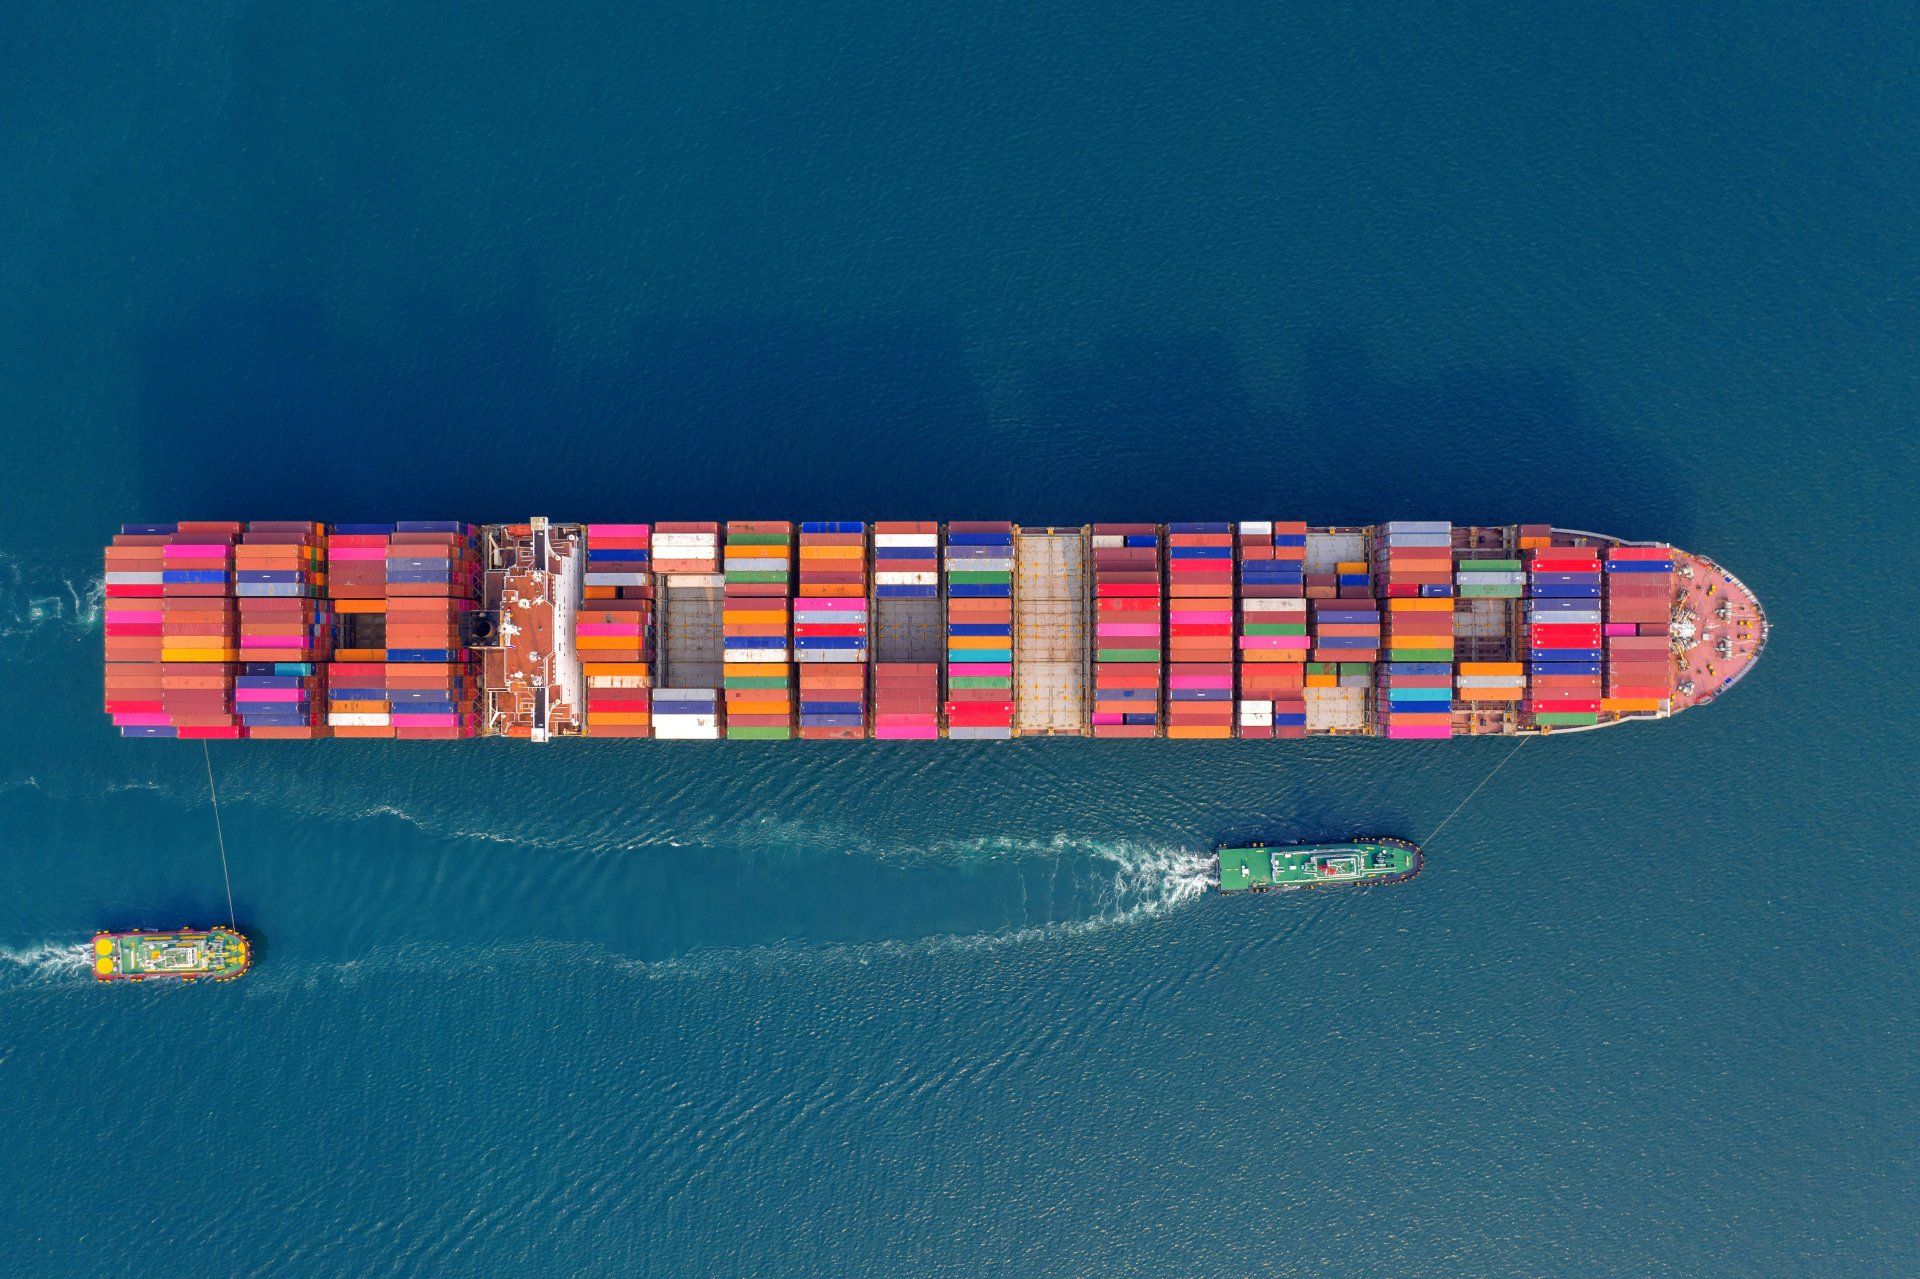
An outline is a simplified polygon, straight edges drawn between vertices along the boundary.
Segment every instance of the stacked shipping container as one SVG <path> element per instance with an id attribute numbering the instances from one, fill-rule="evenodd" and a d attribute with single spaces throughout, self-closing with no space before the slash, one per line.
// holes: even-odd
<path id="1" fill-rule="evenodd" d="M 390 524 L 340 524 L 326 533 L 326 589 L 335 617 L 335 642 L 326 682 L 329 733 L 336 737 L 391 738 L 393 733 L 385 660 L 387 542 L 395 527 Z"/>
<path id="2" fill-rule="evenodd" d="M 584 527 L 585 547 L 584 599 L 576 620 L 576 644 L 586 685 L 585 734 L 598 737 L 645 738 L 651 736 L 654 628 L 651 530 L 647 524 L 591 524 Z"/>
<path id="3" fill-rule="evenodd" d="M 1091 716 L 1092 735 L 1104 738 L 1153 737 L 1159 735 L 1163 630 L 1160 543 L 1157 527 L 1150 524 L 1095 524 L 1091 534 L 1094 592 L 1093 646 L 1094 704 Z"/>
<path id="4" fill-rule="evenodd" d="M 692 607 L 676 610 L 673 603 L 677 590 L 690 600 L 704 600 L 705 593 L 725 582 L 720 573 L 719 524 L 712 522 L 655 522 L 650 543 L 651 561 L 657 587 L 663 584 L 669 614 L 694 611 Z M 652 725 L 654 737 L 684 740 L 708 740 L 719 738 L 722 724 L 720 689 L 711 683 L 689 683 L 685 675 L 672 666 L 673 654 L 669 654 L 668 676 L 675 682 L 667 688 L 656 685 L 652 692 Z M 703 663 L 702 672 L 712 669 Z"/>
<path id="5" fill-rule="evenodd" d="M 1295 738 L 1306 734 L 1305 673 L 1309 649 L 1305 571 L 1306 526 L 1304 522 L 1248 521 L 1238 525 L 1240 583 L 1238 649 L 1238 735 L 1244 738 Z"/>
<path id="6" fill-rule="evenodd" d="M 1226 523 L 1176 523 L 1167 525 L 1168 656 L 1166 734 L 1168 738 L 1204 739 L 1232 737 L 1235 718 L 1234 659 L 1234 526 Z"/>
<path id="7" fill-rule="evenodd" d="M 240 662 L 235 689 L 235 707 L 251 738 L 305 740 L 327 735 L 321 709 L 324 685 L 320 676 L 332 649 L 332 615 L 325 594 L 324 531 L 316 522 L 252 522 L 234 550 Z"/>
<path id="8" fill-rule="evenodd" d="M 790 648 L 793 524 L 779 521 L 736 521 L 728 523 L 724 559 L 724 604 L 726 735 L 729 739 L 784 740 L 793 736 L 792 655 Z"/>
<path id="9" fill-rule="evenodd" d="M 1637 713 L 1657 711 L 1669 706 L 1673 690 L 1673 669 L 1668 647 L 1675 567 L 1669 547 L 1612 547 L 1606 552 L 1604 632 L 1607 662 L 1601 709 L 1606 712 Z"/>
<path id="10" fill-rule="evenodd" d="M 909 657 L 938 655 L 937 640 L 917 634 L 921 626 L 931 623 L 938 630 L 940 606 L 939 563 L 939 525 L 934 522 L 881 522 L 874 524 L 874 625 L 889 628 L 877 638 L 873 679 L 873 737 L 890 740 L 925 740 L 939 737 L 939 661 L 893 660 L 889 647 Z"/>
<path id="11" fill-rule="evenodd" d="M 1451 737 L 1454 652 L 1452 526 L 1447 522 L 1395 521 L 1378 527 L 1375 555 L 1387 614 L 1387 662 L 1377 704 L 1385 737 L 1406 739 Z"/>
<path id="12" fill-rule="evenodd" d="M 105 709 L 124 737 L 234 739 L 244 733 L 233 712 L 237 617 L 233 594 L 233 545 L 242 527 L 239 523 L 207 521 L 162 525 L 124 525 L 105 554 Z"/>
<path id="13" fill-rule="evenodd" d="M 386 679 L 393 736 L 400 739 L 448 739 L 472 736 L 478 731 L 478 678 L 460 634 L 461 615 L 478 606 L 482 586 L 477 528 L 457 521 L 429 521 L 396 523 L 386 548 Z"/>
<path id="14" fill-rule="evenodd" d="M 969 739 L 1010 739 L 1014 713 L 1012 673 L 1012 594 L 1014 541 L 1010 522 L 974 521 L 948 523 L 945 552 L 948 597 L 947 654 L 948 693 L 945 707 L 948 737 Z"/>
<path id="15" fill-rule="evenodd" d="M 1537 547 L 1526 552 L 1529 577 L 1528 621 L 1529 697 L 1527 705 L 1537 725 L 1549 727 L 1585 726 L 1597 723 L 1602 689 L 1601 563 L 1597 551 L 1587 547 Z"/>
<path id="16" fill-rule="evenodd" d="M 855 521 L 803 522 L 799 539 L 799 597 L 795 603 L 793 634 L 800 686 L 800 736 L 804 739 L 860 739 L 867 734 L 867 670 L 871 635 L 868 590 L 866 525 Z"/>

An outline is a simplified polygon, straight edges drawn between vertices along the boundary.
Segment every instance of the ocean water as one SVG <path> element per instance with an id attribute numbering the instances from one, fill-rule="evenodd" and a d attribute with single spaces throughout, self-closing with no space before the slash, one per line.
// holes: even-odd
<path id="1" fill-rule="evenodd" d="M 152 5 L 21 0 L 0 21 L 0 835 L 0 1273 L 891 1276 L 1900 1276 L 1920 1271 L 1920 977 L 1916 977 L 1914 646 L 1920 242 L 1920 34 L 1904 7 L 930 4 Z M 1668 723 L 1527 744 L 1443 832 L 1422 878 L 1399 889 L 1235 901 L 1202 891 L 1218 839 L 1430 833 L 1511 748 L 1506 743 L 841 745 L 214 745 L 237 913 L 265 944 L 257 973 L 222 988 L 96 990 L 83 973 L 93 929 L 222 919 L 226 902 L 200 750 L 113 739 L 99 712 L 99 545 L 121 519 L 513 517 L 552 517 L 1537 519 L 1676 542 L 1717 556 L 1758 590 L 1775 624 L 1768 656 L 1722 703 Z"/>

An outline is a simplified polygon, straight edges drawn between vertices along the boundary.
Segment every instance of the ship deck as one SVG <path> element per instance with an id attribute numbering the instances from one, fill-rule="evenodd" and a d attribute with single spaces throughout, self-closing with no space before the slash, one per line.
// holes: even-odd
<path id="1" fill-rule="evenodd" d="M 1676 553 L 1680 587 L 1676 604 L 1677 668 L 1673 710 L 1707 704 L 1746 675 L 1763 652 L 1768 636 L 1768 623 L 1755 595 L 1743 582 L 1704 556 Z"/>
<path id="2" fill-rule="evenodd" d="M 572 648 L 577 583 L 572 581 L 577 537 L 559 529 L 536 530 L 521 525 L 503 527 L 493 550 L 498 561 L 487 572 L 485 601 L 500 619 L 500 646 L 483 651 L 482 671 L 489 729 L 512 738 L 577 734 L 581 727 L 575 690 L 578 662 Z"/>
<path id="3" fill-rule="evenodd" d="M 1022 529 L 1015 532 L 1016 560 L 1014 601 L 1016 730 L 1020 735 L 1071 735 L 1089 732 L 1087 619 L 1090 606 L 1087 590 L 1088 541 L 1084 530 Z"/>

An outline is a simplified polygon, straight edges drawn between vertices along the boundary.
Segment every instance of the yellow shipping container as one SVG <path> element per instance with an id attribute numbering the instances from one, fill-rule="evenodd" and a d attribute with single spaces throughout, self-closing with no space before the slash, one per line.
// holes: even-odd
<path id="1" fill-rule="evenodd" d="M 1398 597 L 1385 600 L 1390 612 L 1452 612 L 1456 601 L 1450 598 Z"/>
<path id="2" fill-rule="evenodd" d="M 865 548 L 857 545 L 843 545 L 812 546 L 803 544 L 800 548 L 799 555 L 802 560 L 833 560 L 860 559 L 864 557 Z"/>
<path id="3" fill-rule="evenodd" d="M 1169 725 L 1166 730 L 1166 736 L 1171 739 L 1215 739 L 1231 737 L 1232 731 L 1231 726 L 1221 725 Z"/>
<path id="4" fill-rule="evenodd" d="M 602 662 L 597 661 L 583 663 L 583 671 L 589 678 L 611 676 L 639 676 L 644 677 L 650 675 L 649 663 L 642 662 Z"/>
<path id="5" fill-rule="evenodd" d="M 1654 712 L 1660 709 L 1661 703 L 1659 699 L 1619 698 L 1603 698 L 1600 702 L 1601 710 L 1608 712 Z"/>
<path id="6" fill-rule="evenodd" d="M 1009 649 L 1012 642 L 1008 637 L 982 636 L 949 636 L 947 644 L 950 649 Z"/>
<path id="7" fill-rule="evenodd" d="M 1524 667 L 1522 663 L 1514 662 L 1461 662 L 1458 667 L 1458 673 L 1462 675 L 1510 675 L 1519 676 L 1524 674 Z"/>
<path id="8" fill-rule="evenodd" d="M 783 662 L 724 662 L 723 667 L 724 676 L 743 677 L 790 676 L 790 666 Z"/>
<path id="9" fill-rule="evenodd" d="M 623 712 L 589 711 L 589 725 L 608 725 L 642 726 L 651 724 L 651 716 L 645 712 Z"/>
<path id="10" fill-rule="evenodd" d="M 789 615 L 785 609 L 774 609 L 757 608 L 753 609 L 723 609 L 723 624 L 757 624 L 761 623 L 778 624 L 786 621 Z"/>

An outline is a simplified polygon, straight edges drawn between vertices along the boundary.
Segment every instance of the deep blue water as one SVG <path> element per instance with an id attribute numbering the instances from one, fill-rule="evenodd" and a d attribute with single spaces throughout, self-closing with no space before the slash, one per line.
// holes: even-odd
<path id="1" fill-rule="evenodd" d="M 23 3 L 0 23 L 0 1099 L 0 1274 L 529 1275 L 1910 1275 L 1920 1269 L 1920 978 L 1916 977 L 1914 650 L 1920 239 L 1920 30 L 1904 6 L 967 5 Z M 1669 723 L 1530 744 L 1444 833 L 1422 878 L 1403 889 L 1240 902 L 1198 893 L 1202 850 L 1221 837 L 1427 833 L 1498 760 L 1504 744 L 840 746 L 216 746 L 238 915 L 266 940 L 260 971 L 234 987 L 98 991 L 81 976 L 77 949 L 95 927 L 219 919 L 225 906 L 199 750 L 113 739 L 98 711 L 98 547 L 119 520 L 188 517 L 571 517 L 1539 519 L 1677 542 L 1722 558 L 1761 593 L 1776 626 L 1766 660 L 1720 704 Z"/>

